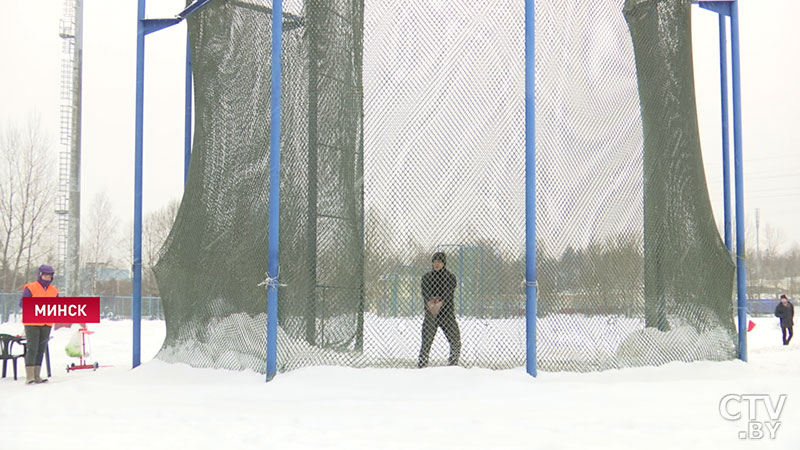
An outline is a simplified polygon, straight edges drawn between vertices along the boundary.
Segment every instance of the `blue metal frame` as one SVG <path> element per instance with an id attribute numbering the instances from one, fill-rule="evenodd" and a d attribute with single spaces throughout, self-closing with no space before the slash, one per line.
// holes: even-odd
<path id="1" fill-rule="evenodd" d="M 430 270 L 430 266 L 412 265 L 401 265 L 399 264 L 394 266 L 390 272 L 382 276 L 381 279 L 384 283 L 383 292 L 383 300 L 384 304 L 391 305 L 391 315 L 396 318 L 401 311 L 398 297 L 399 287 L 398 285 L 399 281 L 404 281 L 412 280 L 410 292 L 410 302 L 408 305 L 408 314 L 413 314 L 422 303 L 416 303 L 416 297 L 417 289 L 414 289 L 413 280 L 421 280 L 420 276 Z M 386 282 L 391 278 L 392 286 L 391 294 L 387 295 Z"/>
<path id="2" fill-rule="evenodd" d="M 143 23 L 145 35 L 152 33 L 179 23 L 183 19 L 175 18 L 161 18 L 157 19 L 140 19 Z"/>
<path id="3" fill-rule="evenodd" d="M 446 247 L 454 247 L 458 249 L 458 260 L 459 262 L 457 278 L 458 298 L 458 314 L 463 316 L 463 279 L 464 281 L 463 272 L 463 249 L 478 249 L 482 247 L 472 245 L 454 244 L 439 244 L 435 247 L 437 252 Z"/>
<path id="4" fill-rule="evenodd" d="M 267 381 L 271 380 L 276 372 L 278 247 L 280 176 L 280 110 L 281 78 L 282 18 L 282 0 L 273 0 L 272 62 L 270 168 L 270 209 L 268 258 L 267 343 Z M 132 305 L 133 329 L 133 368 L 141 364 L 141 263 L 142 202 L 144 63 L 145 42 L 144 37 L 148 34 L 168 27 L 180 22 L 210 4 L 213 0 L 196 0 L 174 18 L 158 19 L 144 19 L 146 0 L 138 0 L 137 31 L 136 119 L 135 130 L 134 219 L 134 250 Z M 187 33 L 186 72 L 186 86 L 185 155 L 184 184 L 187 180 L 191 149 L 191 51 Z"/>
<path id="5" fill-rule="evenodd" d="M 193 14 L 200 11 L 209 4 L 212 0 L 195 0 L 192 4 L 188 5 L 183 11 L 179 13 L 176 17 L 182 20 L 187 18 Z"/>
<path id="6" fill-rule="evenodd" d="M 392 311 L 393 317 L 397 317 L 398 313 L 398 303 L 397 299 L 398 285 L 398 278 L 396 273 L 392 277 Z"/>
<path id="7" fill-rule="evenodd" d="M 742 145 L 741 98 L 739 31 L 738 0 L 731 4 L 731 60 L 733 112 L 734 156 L 735 196 L 736 206 L 736 224 L 737 276 L 739 343 L 739 359 L 746 362 L 747 358 L 746 274 L 745 267 L 745 240 L 743 174 Z"/>
<path id="8" fill-rule="evenodd" d="M 533 378 L 537 376 L 536 320 L 537 308 L 536 229 L 535 150 L 535 9 L 534 0 L 525 0 L 525 163 L 526 167 L 525 174 L 526 191 L 525 198 L 526 206 L 525 210 L 526 222 L 525 229 L 526 263 L 525 281 L 526 291 L 526 370 Z"/>
<path id="9" fill-rule="evenodd" d="M 693 3 L 697 3 L 700 7 L 717 13 L 723 16 L 731 16 L 731 5 L 734 0 L 722 0 L 700 1 L 695 0 Z"/>
<path id="10" fill-rule="evenodd" d="M 460 316 L 463 315 L 463 289 L 464 281 L 463 272 L 463 246 L 459 246 L 458 249 L 459 265 L 458 269 L 459 275 L 459 291 L 458 295 L 459 299 L 459 306 L 458 310 Z"/>
<path id="11" fill-rule="evenodd" d="M 731 67 L 734 149 L 735 218 L 736 222 L 736 269 L 737 291 L 738 347 L 738 356 L 740 360 L 747 362 L 747 312 L 744 217 L 743 169 L 742 150 L 741 95 L 738 0 L 716 0 L 714 1 L 693 1 L 701 7 L 719 14 L 720 38 L 721 94 L 723 141 L 723 174 L 724 192 L 725 238 L 726 246 L 731 250 L 730 221 L 730 191 L 728 147 L 727 74 L 727 46 L 725 42 L 725 17 L 730 17 L 731 25 Z"/>
<path id="12" fill-rule="evenodd" d="M 166 28 L 180 22 L 184 19 L 208 5 L 215 0 L 196 0 L 177 16 L 173 18 L 155 19 L 145 19 L 146 0 L 138 0 L 137 17 L 137 44 L 136 79 L 135 124 L 134 175 L 134 218 L 133 259 L 132 312 L 133 329 L 132 358 L 132 368 L 141 365 L 141 305 L 142 251 L 142 220 L 143 176 L 143 115 L 144 93 L 144 70 L 145 36 L 156 31 Z M 190 115 L 190 105 L 187 109 Z"/>
<path id="13" fill-rule="evenodd" d="M 143 161 L 143 109 L 144 87 L 144 48 L 145 26 L 144 20 L 145 10 L 145 0 L 138 0 L 136 83 L 135 116 L 134 195 L 134 230 L 132 304 L 133 338 L 133 346 L 132 367 L 135 368 L 141 364 L 141 284 L 142 244 L 141 240 L 142 228 L 142 183 Z"/>
<path id="14" fill-rule="evenodd" d="M 534 0 L 525 0 L 525 93 L 526 227 L 525 231 L 526 259 L 525 283 L 526 287 L 526 372 L 533 376 L 537 375 L 536 321 L 537 303 L 536 245 L 535 134 L 535 11 Z M 273 0 L 271 117 L 270 166 L 270 213 L 269 231 L 267 323 L 267 382 L 275 376 L 276 368 L 278 266 L 280 174 L 280 112 L 282 25 L 282 0 Z M 139 0 L 137 36 L 137 77 L 136 100 L 135 168 L 134 235 L 134 284 L 133 288 L 134 348 L 133 367 L 140 365 L 141 299 L 142 128 L 144 56 L 144 35 L 177 23 L 213 0 L 197 0 L 175 19 L 144 20 L 145 0 Z M 734 159 L 736 191 L 737 271 L 739 334 L 739 358 L 746 362 L 746 300 L 744 254 L 744 227 L 739 50 L 738 5 L 737 0 L 696 2 L 702 7 L 731 17 L 734 136 Z M 724 35 L 724 20 L 722 16 L 720 36 Z M 190 67 L 187 46 L 187 68 Z"/>
<path id="15" fill-rule="evenodd" d="M 280 178 L 281 86 L 282 60 L 282 0 L 273 0 L 272 33 L 271 87 L 270 96 L 271 103 L 270 144 L 269 210 L 268 261 L 268 279 L 267 318 L 266 381 L 273 379 L 276 373 L 278 293 L 279 251 L 279 228 Z"/>

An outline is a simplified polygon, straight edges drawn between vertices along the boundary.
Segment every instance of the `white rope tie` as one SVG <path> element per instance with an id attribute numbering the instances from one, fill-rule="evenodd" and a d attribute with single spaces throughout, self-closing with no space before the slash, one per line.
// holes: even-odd
<path id="1" fill-rule="evenodd" d="M 269 273 L 265 273 L 266 278 L 256 286 L 270 286 L 272 285 L 277 286 L 281 286 L 285 287 L 287 285 L 278 283 L 279 272 L 275 277 L 269 277 Z"/>

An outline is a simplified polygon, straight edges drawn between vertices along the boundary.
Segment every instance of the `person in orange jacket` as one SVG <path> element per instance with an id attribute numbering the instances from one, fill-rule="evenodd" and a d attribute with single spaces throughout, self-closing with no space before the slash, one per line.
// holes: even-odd
<path id="1" fill-rule="evenodd" d="M 41 366 L 50 336 L 50 332 L 53 324 L 39 323 L 27 323 L 23 322 L 27 342 L 26 347 L 25 363 L 26 369 L 26 384 L 39 383 L 48 382 L 47 378 L 40 378 Z M 38 273 L 37 281 L 28 283 L 24 286 L 22 297 L 56 297 L 59 295 L 58 290 L 52 283 L 54 274 L 54 269 L 48 265 L 40 265 Z"/>

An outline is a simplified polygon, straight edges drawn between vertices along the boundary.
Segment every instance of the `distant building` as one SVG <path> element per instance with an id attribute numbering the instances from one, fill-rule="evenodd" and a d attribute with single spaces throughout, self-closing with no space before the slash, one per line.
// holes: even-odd
<path id="1" fill-rule="evenodd" d="M 85 293 L 103 295 L 119 295 L 123 291 L 127 290 L 119 284 L 124 286 L 130 284 L 132 277 L 131 271 L 110 266 L 108 263 L 90 263 L 85 264 L 81 272 L 81 281 L 82 291 Z"/>

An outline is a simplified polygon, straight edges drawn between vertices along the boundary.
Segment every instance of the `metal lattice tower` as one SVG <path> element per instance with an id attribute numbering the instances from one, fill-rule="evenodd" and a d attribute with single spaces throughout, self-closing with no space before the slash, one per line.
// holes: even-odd
<path id="1" fill-rule="evenodd" d="M 58 219 L 58 254 L 57 271 L 65 276 L 63 283 L 64 290 L 68 295 L 77 294 L 79 265 L 78 252 L 79 247 L 80 193 L 79 185 L 80 177 L 80 142 L 82 47 L 82 0 L 65 0 L 63 5 L 64 9 L 59 28 L 59 34 L 62 39 L 62 52 L 60 90 L 61 94 L 60 117 L 60 143 L 63 147 L 59 155 L 59 189 L 55 209 Z"/>

